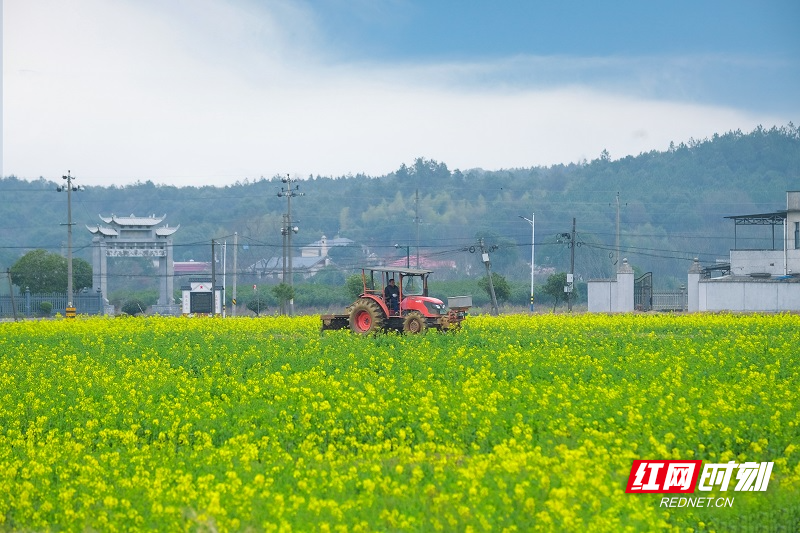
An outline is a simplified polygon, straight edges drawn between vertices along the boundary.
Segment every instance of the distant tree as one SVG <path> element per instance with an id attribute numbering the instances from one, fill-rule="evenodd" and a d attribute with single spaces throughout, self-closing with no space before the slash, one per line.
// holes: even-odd
<path id="1" fill-rule="evenodd" d="M 268 300 L 266 296 L 256 292 L 248 299 L 246 305 L 247 309 L 259 316 L 264 313 L 268 311 Z"/>
<path id="2" fill-rule="evenodd" d="M 552 298 L 553 304 L 553 310 L 554 312 L 558 302 L 566 298 L 566 294 L 563 290 L 567 283 L 567 274 L 562 272 L 550 275 L 548 278 L 546 283 L 542 289 L 544 293 Z"/>
<path id="3" fill-rule="evenodd" d="M 408 179 L 410 175 L 410 173 L 408 167 L 407 167 L 404 162 L 400 167 L 395 173 L 395 175 L 400 181 L 404 181 Z"/>
<path id="4" fill-rule="evenodd" d="M 93 270 L 91 265 L 86 261 L 80 258 L 73 257 L 73 290 L 77 292 L 93 286 Z M 65 273 L 67 269 L 67 261 L 64 257 Z M 65 291 L 66 289 L 66 281 L 65 283 Z"/>
<path id="5" fill-rule="evenodd" d="M 279 301 L 282 314 L 285 313 L 286 308 L 286 304 L 294 298 L 295 292 L 293 287 L 287 283 L 283 282 L 279 284 L 274 286 L 273 286 L 271 290 L 275 298 Z"/>
<path id="6" fill-rule="evenodd" d="M 361 274 L 355 274 L 348 277 L 345 283 L 346 291 L 349 296 L 353 299 L 358 298 L 363 292 L 363 283 Z"/>
<path id="7" fill-rule="evenodd" d="M 495 295 L 498 302 L 505 302 L 511 297 L 511 288 L 505 277 L 495 272 L 492 272 L 492 284 L 494 288 Z M 491 299 L 491 293 L 487 276 L 485 276 L 478 280 L 478 286 L 486 292 Z"/>
<path id="8" fill-rule="evenodd" d="M 12 283 L 23 289 L 28 288 L 34 293 L 41 293 L 64 292 L 68 289 L 67 276 L 68 267 L 66 258 L 54 253 L 49 253 L 45 250 L 39 249 L 27 253 L 22 257 L 10 268 Z M 92 269 L 88 262 L 79 258 L 73 258 L 73 290 L 77 292 L 84 288 L 92 287 Z"/>
<path id="9" fill-rule="evenodd" d="M 445 163 L 440 163 L 435 160 L 427 160 L 423 158 L 417 158 L 414 163 L 414 173 L 418 179 L 424 180 L 448 178 L 452 175 L 451 174 Z"/>

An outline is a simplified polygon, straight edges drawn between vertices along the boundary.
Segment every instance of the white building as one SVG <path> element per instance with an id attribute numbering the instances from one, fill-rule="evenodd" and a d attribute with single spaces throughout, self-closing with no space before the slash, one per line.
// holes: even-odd
<path id="1" fill-rule="evenodd" d="M 696 261 L 688 273 L 688 311 L 754 311 L 775 312 L 800 310 L 800 191 L 788 191 L 786 210 L 767 213 L 726 217 L 734 221 L 735 235 L 734 249 L 730 250 L 730 269 L 724 276 L 710 278 L 708 269 L 703 269 Z M 771 244 L 770 248 L 748 249 L 739 247 L 739 229 L 753 226 L 770 229 L 767 239 Z"/>
<path id="2" fill-rule="evenodd" d="M 327 239 L 324 234 L 319 240 L 301 248 L 301 257 L 327 257 L 330 249 L 339 246 L 348 246 L 353 245 L 356 243 L 350 239 L 336 236 L 332 239 Z"/>
<path id="3" fill-rule="evenodd" d="M 749 215 L 741 215 L 725 217 L 734 221 L 734 249 L 730 250 L 730 264 L 703 268 L 696 259 L 688 274 L 686 291 L 683 295 L 687 307 L 680 307 L 692 312 L 715 311 L 760 312 L 800 311 L 800 191 L 787 191 L 786 210 Z M 634 285 L 633 272 L 624 260 L 614 279 L 590 280 L 588 284 L 588 311 L 593 312 L 630 312 L 634 310 Z M 749 242 L 739 235 L 740 231 L 745 233 L 762 232 L 759 242 L 770 244 L 754 248 L 739 247 L 740 242 Z M 710 277 L 714 272 L 724 272 L 720 277 Z"/>
<path id="4" fill-rule="evenodd" d="M 182 293 L 182 302 L 181 311 L 184 316 L 190 315 L 195 316 L 209 315 L 212 314 L 221 315 L 223 311 L 223 287 L 220 285 L 212 285 L 210 276 L 206 278 L 198 278 L 190 279 L 189 282 L 181 287 Z"/>
<path id="5" fill-rule="evenodd" d="M 309 278 L 331 263 L 328 256 L 331 248 L 342 246 L 351 246 L 356 244 L 350 239 L 338 237 L 328 240 L 324 234 L 320 240 L 311 243 L 301 248 L 299 256 L 293 255 L 292 260 L 292 269 L 294 274 L 300 275 L 304 278 Z M 260 279 L 266 278 L 280 281 L 285 267 L 283 257 L 273 257 L 260 260 L 245 269 L 254 274 Z"/>

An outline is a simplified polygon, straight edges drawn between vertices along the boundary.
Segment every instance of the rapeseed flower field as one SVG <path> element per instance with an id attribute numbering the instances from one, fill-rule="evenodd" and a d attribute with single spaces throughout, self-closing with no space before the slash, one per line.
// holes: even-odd
<path id="1" fill-rule="evenodd" d="M 7 531 L 652 531 L 728 531 L 772 521 L 793 525 L 800 515 L 800 317 L 796 315 L 697 315 L 562 315 L 470 317 L 457 334 L 360 337 L 344 331 L 319 332 L 319 317 L 221 318 L 97 318 L 0 324 L 0 530 Z M 727 492 L 732 508 L 664 508 L 658 494 L 625 494 L 633 459 L 697 459 L 714 462 L 772 461 L 774 465 L 767 492 Z"/>

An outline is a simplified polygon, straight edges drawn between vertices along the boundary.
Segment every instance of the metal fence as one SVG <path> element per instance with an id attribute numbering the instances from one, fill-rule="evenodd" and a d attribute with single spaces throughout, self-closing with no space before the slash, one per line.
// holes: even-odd
<path id="1" fill-rule="evenodd" d="M 686 290 L 681 289 L 677 291 L 652 291 L 652 309 L 656 311 L 688 311 L 688 294 Z"/>
<path id="2" fill-rule="evenodd" d="M 688 293 L 685 286 L 681 286 L 677 291 L 658 291 L 653 289 L 653 277 L 651 272 L 648 272 L 636 279 L 634 283 L 634 308 L 638 311 L 688 311 Z"/>
<path id="3" fill-rule="evenodd" d="M 638 311 L 649 311 L 653 309 L 653 297 L 652 274 L 650 271 L 634 281 L 634 309 Z"/>
<path id="4" fill-rule="evenodd" d="M 52 316 L 60 313 L 63 317 L 66 313 L 67 299 L 66 293 L 32 294 L 29 290 L 24 293 L 0 296 L 0 317 L 7 318 L 17 316 L 18 318 Z M 78 293 L 73 298 L 73 303 L 77 314 L 101 315 L 104 311 L 104 301 L 101 293 Z M 42 302 L 48 302 L 52 305 L 49 313 L 42 307 Z"/>

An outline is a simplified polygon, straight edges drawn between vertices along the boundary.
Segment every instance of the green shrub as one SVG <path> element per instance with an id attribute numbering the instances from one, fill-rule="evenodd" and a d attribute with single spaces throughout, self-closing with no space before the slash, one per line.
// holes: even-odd
<path id="1" fill-rule="evenodd" d="M 248 299 L 246 303 L 246 308 L 254 313 L 258 316 L 267 312 L 270 303 L 266 295 L 258 293 Z"/>
<path id="2" fill-rule="evenodd" d="M 147 306 L 142 300 L 136 299 L 135 298 L 126 301 L 121 307 L 121 311 L 126 314 L 133 316 L 140 314 L 144 314 Z"/>

